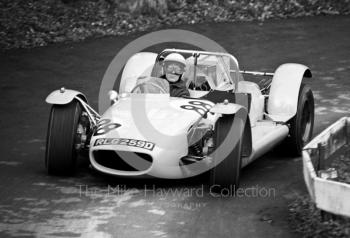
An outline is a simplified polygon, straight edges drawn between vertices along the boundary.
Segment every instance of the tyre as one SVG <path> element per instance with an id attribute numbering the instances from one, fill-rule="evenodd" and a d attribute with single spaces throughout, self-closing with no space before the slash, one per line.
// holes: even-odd
<path id="1" fill-rule="evenodd" d="M 234 123 L 234 116 L 228 115 L 224 115 L 216 122 L 214 136 L 214 145 L 216 149 L 222 144 L 224 145 L 224 149 L 216 150 L 213 155 L 213 159 L 214 163 L 218 163 L 210 172 L 210 180 L 211 190 L 218 193 L 224 189 L 236 190 L 239 186 L 240 175 L 242 156 L 242 138 L 236 138 L 234 137 L 243 131 L 244 125 L 237 120 Z M 221 159 L 220 158 L 225 158 L 220 162 L 217 161 Z M 223 151 L 230 151 L 228 154 Z M 232 125 L 234 127 L 231 129 Z M 226 136 L 228 138 L 225 140 Z"/>
<path id="2" fill-rule="evenodd" d="M 52 106 L 50 115 L 47 136 L 46 147 L 45 163 L 48 174 L 57 175 L 72 175 L 76 170 L 78 153 L 75 147 L 79 120 L 82 113 L 81 106 L 78 101 L 74 100 L 72 102 L 66 105 L 54 105 Z"/>
<path id="3" fill-rule="evenodd" d="M 300 156 L 303 148 L 311 139 L 313 130 L 314 122 L 314 99 L 312 91 L 309 86 L 302 83 L 299 91 L 297 111 L 296 115 L 288 121 L 290 128 L 290 133 L 285 142 L 287 149 L 288 153 L 294 156 Z"/>

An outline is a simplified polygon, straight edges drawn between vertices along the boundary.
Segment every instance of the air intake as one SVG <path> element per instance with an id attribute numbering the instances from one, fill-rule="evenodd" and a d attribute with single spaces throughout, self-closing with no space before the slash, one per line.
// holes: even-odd
<path id="1" fill-rule="evenodd" d="M 92 152 L 96 163 L 102 166 L 111 169 L 130 172 L 140 171 L 144 171 L 150 168 L 152 164 L 152 157 L 149 155 L 144 153 L 128 152 L 124 151 L 102 150 L 96 150 Z"/>

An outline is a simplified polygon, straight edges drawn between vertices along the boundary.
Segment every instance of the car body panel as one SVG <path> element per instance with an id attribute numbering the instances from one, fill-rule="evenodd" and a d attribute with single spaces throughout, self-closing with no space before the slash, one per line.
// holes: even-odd
<path id="1" fill-rule="evenodd" d="M 207 108 L 202 107 L 203 113 L 207 113 L 214 104 L 206 100 L 199 100 L 179 98 L 173 98 L 166 94 L 130 94 L 130 96 L 121 99 L 107 110 L 101 117 L 101 121 L 108 120 L 109 124 L 114 123 L 120 125 L 112 130 L 101 135 L 93 135 L 90 144 L 90 160 L 92 164 L 96 169 L 109 174 L 134 176 L 146 174 L 158 177 L 179 178 L 184 177 L 183 172 L 179 166 L 179 160 L 188 154 L 188 149 L 187 134 L 190 127 L 199 120 L 211 120 L 209 119 L 204 119 L 202 114 L 195 110 L 184 109 L 187 107 L 192 108 L 194 102 L 207 104 Z M 92 152 L 96 150 L 112 150 L 117 152 L 124 151 L 129 151 L 149 154 L 153 159 L 152 166 L 147 171 L 128 172 L 119 170 L 114 170 L 98 165 Z M 125 139 L 129 141 L 143 141 L 154 145 L 152 149 L 142 148 L 124 144 L 110 143 L 114 139 Z M 108 139 L 107 143 L 98 143 L 103 139 Z"/>
<path id="2" fill-rule="evenodd" d="M 252 154 L 248 157 L 243 157 L 242 163 L 242 167 L 244 167 L 252 162 L 270 150 L 288 136 L 289 131 L 288 126 L 280 124 L 276 124 L 275 122 L 271 121 L 262 121 L 257 123 L 256 127 L 252 127 Z"/>

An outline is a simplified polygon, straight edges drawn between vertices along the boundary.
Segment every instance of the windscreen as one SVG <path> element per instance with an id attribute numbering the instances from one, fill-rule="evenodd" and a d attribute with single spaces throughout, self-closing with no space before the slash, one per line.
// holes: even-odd
<path id="1" fill-rule="evenodd" d="M 197 65 L 194 64 L 194 57 L 187 58 L 188 66 L 184 78 L 187 78 L 186 83 L 191 89 L 191 85 L 194 85 L 194 88 L 200 88 L 204 90 L 206 88 L 202 85 L 206 85 L 210 87 L 210 89 L 234 89 L 234 85 L 233 81 L 230 76 L 229 58 L 225 56 L 205 55 L 200 55 L 197 59 Z"/>

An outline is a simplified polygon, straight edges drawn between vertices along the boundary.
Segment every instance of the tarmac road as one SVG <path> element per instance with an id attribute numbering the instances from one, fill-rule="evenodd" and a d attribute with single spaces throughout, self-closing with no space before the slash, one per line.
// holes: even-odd
<path id="1" fill-rule="evenodd" d="M 50 107 L 43 102 L 49 91 L 65 86 L 85 92 L 93 106 L 97 105 L 99 85 L 105 70 L 114 56 L 124 45 L 142 34 L 125 37 L 114 37 L 91 40 L 80 43 L 60 44 L 28 50 L 12 50 L 0 54 L 0 109 L 1 113 L 0 130 L 0 237 L 81 237 L 285 237 L 299 237 L 288 228 L 288 205 L 295 197 L 306 193 L 302 175 L 301 158 L 288 158 L 272 153 L 266 155 L 243 170 L 242 184 L 245 194 L 231 194 L 227 197 L 215 198 L 205 186 L 208 180 L 205 176 L 184 180 L 133 180 L 104 176 L 88 169 L 83 170 L 74 178 L 48 177 L 44 168 L 45 137 Z M 216 41 L 237 57 L 242 69 L 274 71 L 277 66 L 286 62 L 297 62 L 309 65 L 315 77 L 307 82 L 312 86 L 316 100 L 316 110 L 315 133 L 319 133 L 322 129 L 342 116 L 349 115 L 350 97 L 350 17 L 334 16 L 281 20 L 272 20 L 262 23 L 235 23 L 205 24 L 180 27 L 203 34 Z"/>

